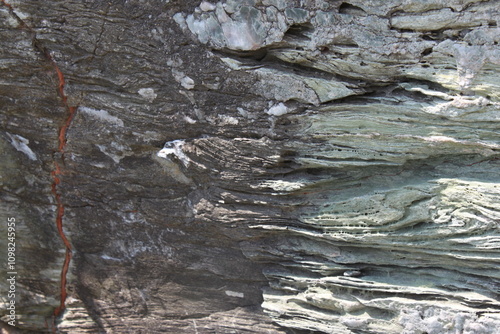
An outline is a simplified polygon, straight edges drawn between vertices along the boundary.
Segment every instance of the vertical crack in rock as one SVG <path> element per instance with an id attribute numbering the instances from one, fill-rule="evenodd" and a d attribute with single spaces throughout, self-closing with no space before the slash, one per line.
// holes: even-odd
<path id="1" fill-rule="evenodd" d="M 65 208 L 58 188 L 61 183 L 60 176 L 64 174 L 61 165 L 57 160 L 60 159 L 64 166 L 64 152 L 67 140 L 67 132 L 71 124 L 77 109 L 77 107 L 69 105 L 65 91 L 65 78 L 63 73 L 50 53 L 40 42 L 37 38 L 34 29 L 27 24 L 16 13 L 12 5 L 4 0 L 0 0 L 3 5 L 8 8 L 8 11 L 19 24 L 19 28 L 25 29 L 32 34 L 32 40 L 34 48 L 42 54 L 46 61 L 50 63 L 57 76 L 58 82 L 58 93 L 61 99 L 62 104 L 67 112 L 67 116 L 59 130 L 58 139 L 58 148 L 54 155 L 54 169 L 51 173 L 53 182 L 50 188 L 56 202 L 56 222 L 57 230 L 65 248 L 65 257 L 61 271 L 60 294 L 60 305 L 54 310 L 53 315 L 58 318 L 64 310 L 67 294 L 66 287 L 67 279 L 67 275 L 72 256 L 72 246 L 65 233 L 63 227 L 63 221 Z"/>
<path id="2" fill-rule="evenodd" d="M 58 187 L 61 182 L 60 175 L 64 175 L 56 158 L 54 159 L 55 167 L 52 176 L 54 181 L 52 185 L 52 192 L 55 198 L 57 205 L 57 210 L 56 223 L 58 232 L 65 246 L 65 258 L 61 272 L 61 286 L 60 305 L 54 310 L 54 314 L 57 318 L 65 308 L 65 303 L 67 295 L 66 286 L 67 278 L 67 274 L 72 256 L 72 247 L 63 230 L 63 220 L 65 208 L 61 198 L 61 194 L 58 191 Z M 59 82 L 58 91 L 63 104 L 67 111 L 67 117 L 64 122 L 59 131 L 58 139 L 59 143 L 58 148 L 58 152 L 64 165 L 64 152 L 67 140 L 67 132 L 72 122 L 77 108 L 68 104 L 66 95 L 64 90 L 65 86 L 65 80 L 64 75 L 55 61 L 48 51 L 46 49 L 42 49 L 46 58 L 52 65 L 58 77 Z"/>

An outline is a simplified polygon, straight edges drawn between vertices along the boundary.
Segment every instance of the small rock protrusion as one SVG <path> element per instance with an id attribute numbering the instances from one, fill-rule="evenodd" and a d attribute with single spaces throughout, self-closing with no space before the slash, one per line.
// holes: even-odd
<path id="1" fill-rule="evenodd" d="M 357 270 L 348 270 L 343 273 L 343 276 L 348 277 L 360 277 L 362 275 L 361 271 Z"/>

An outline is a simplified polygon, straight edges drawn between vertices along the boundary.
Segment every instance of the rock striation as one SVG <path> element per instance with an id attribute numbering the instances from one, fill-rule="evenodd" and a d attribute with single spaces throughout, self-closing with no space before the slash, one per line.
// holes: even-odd
<path id="1" fill-rule="evenodd" d="M 3 268 L 7 261 L 7 218 L 17 219 L 16 328 L 8 326 L 8 310 L 1 308 L 2 332 L 102 333 L 314 333 L 496 334 L 500 325 L 500 159 L 499 6 L 496 0 L 361 1 L 293 0 L 204 0 L 52 1 L 0 1 L 1 210 L 0 240 Z M 5 279 L 1 279 L 1 291 L 9 290 Z M 7 295 L 2 293 L 0 301 L 8 304 Z"/>

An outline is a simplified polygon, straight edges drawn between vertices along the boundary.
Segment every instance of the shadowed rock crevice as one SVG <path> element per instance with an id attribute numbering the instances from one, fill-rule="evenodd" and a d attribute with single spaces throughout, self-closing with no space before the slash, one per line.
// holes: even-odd
<path id="1" fill-rule="evenodd" d="M 366 16 L 367 14 L 362 8 L 345 2 L 344 2 L 339 6 L 339 10 L 338 8 L 340 14 L 345 14 L 355 16 Z"/>

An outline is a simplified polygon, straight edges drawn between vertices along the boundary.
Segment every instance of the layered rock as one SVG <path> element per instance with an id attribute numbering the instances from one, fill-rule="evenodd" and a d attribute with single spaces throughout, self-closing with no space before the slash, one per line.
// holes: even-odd
<path id="1" fill-rule="evenodd" d="M 302 1 L 258 0 L 207 2 L 209 1 L 92 1 L 14 2 L 0 6 L 3 59 L 0 92 L 2 107 L 2 216 L 18 219 L 18 329 L 67 333 L 309 333 L 494 333 L 500 325 L 499 279 L 499 163 L 498 4 L 494 1 Z M 54 163 L 61 164 L 59 191 L 64 207 L 63 228 L 71 243 L 74 254 L 67 277 L 65 312 L 59 317 L 52 315 L 60 302 L 61 277 L 65 248 L 56 227 L 57 203 L 52 190 Z M 68 107 L 77 110 L 65 136 L 64 153 L 60 149 L 59 129 L 66 123 Z M 63 84 L 51 61 L 57 65 L 66 80 Z"/>

